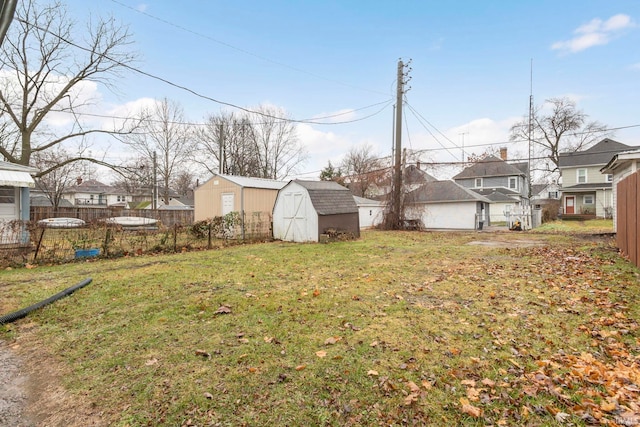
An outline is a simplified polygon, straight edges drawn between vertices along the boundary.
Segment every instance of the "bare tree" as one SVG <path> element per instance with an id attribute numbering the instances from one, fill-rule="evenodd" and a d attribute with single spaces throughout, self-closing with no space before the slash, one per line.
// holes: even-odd
<path id="1" fill-rule="evenodd" d="M 202 165 L 212 174 L 220 171 L 224 174 L 258 177 L 274 179 L 282 179 L 294 172 L 306 159 L 306 152 L 298 139 L 294 123 L 287 119 L 287 113 L 280 108 L 269 106 L 259 106 L 250 112 L 213 115 L 209 116 L 204 127 L 197 130 L 197 138 L 199 147 L 196 161 Z"/>
<path id="2" fill-rule="evenodd" d="M 183 196 L 189 196 L 193 191 L 195 187 L 196 181 L 196 177 L 190 170 L 184 170 L 179 172 L 175 179 L 173 180 L 172 184 L 174 188 L 178 195 Z"/>
<path id="3" fill-rule="evenodd" d="M 345 181 L 355 196 L 367 197 L 370 190 L 374 184 L 379 184 L 385 177 L 388 169 L 383 167 L 382 162 L 369 144 L 364 144 L 350 149 L 342 160 L 340 168 L 346 176 Z"/>
<path id="4" fill-rule="evenodd" d="M 560 153 L 585 149 L 610 133 L 606 126 L 596 121 L 588 121 L 588 115 L 577 109 L 575 102 L 565 97 L 562 98 L 553 98 L 546 101 L 547 105 L 551 107 L 551 112 L 544 114 L 542 107 L 538 107 L 534 114 L 532 139 L 534 143 L 542 149 L 546 158 L 551 161 L 552 167 L 548 168 L 550 172 L 558 171 Z M 529 134 L 529 119 L 524 119 L 511 127 L 510 140 L 528 140 Z"/>
<path id="5" fill-rule="evenodd" d="M 9 161 L 28 166 L 34 155 L 43 154 L 42 158 L 56 158 L 44 154 L 67 142 L 76 141 L 94 133 L 127 133 L 124 128 L 109 130 L 85 127 L 78 112 L 94 102 L 83 93 L 87 83 L 99 83 L 111 88 L 112 80 L 134 60 L 136 56 L 128 50 L 131 40 L 128 28 L 117 24 L 113 19 L 90 21 L 85 29 L 77 31 L 63 4 L 56 1 L 42 5 L 36 0 L 25 0 L 17 7 L 14 21 L 0 50 L 0 108 L 3 134 L 0 139 L 0 154 Z M 47 125 L 47 119 L 54 113 L 64 113 L 71 118 L 72 124 L 63 131 L 55 131 Z M 67 156 L 65 160 L 40 172 L 42 176 L 75 161 L 86 160 L 101 164 L 101 161 L 74 154 Z M 76 35 L 81 35 L 82 39 L 76 41 Z"/>
<path id="6" fill-rule="evenodd" d="M 54 150 L 49 150 L 45 152 L 38 152 L 34 153 L 33 160 L 34 166 L 40 170 L 50 170 L 50 173 L 40 177 L 37 180 L 38 187 L 42 190 L 55 209 L 58 207 L 63 195 L 69 187 L 81 181 L 84 176 L 91 172 L 88 163 L 83 161 L 67 162 L 71 155 L 58 147 Z M 62 164 L 64 166 L 57 166 Z"/>
<path id="7" fill-rule="evenodd" d="M 198 149 L 193 152 L 198 154 L 192 160 L 201 165 L 210 173 L 219 173 L 242 176 L 258 176 L 258 169 L 257 156 L 255 156 L 255 145 L 253 141 L 253 128 L 246 114 L 242 115 L 234 113 L 222 113 L 218 115 L 209 115 L 203 127 L 197 129 L 196 134 Z"/>
<path id="8" fill-rule="evenodd" d="M 191 129 L 186 122 L 183 110 L 179 103 L 165 99 L 155 101 L 151 107 L 144 108 L 141 114 L 141 124 L 139 129 L 123 138 L 123 142 L 129 146 L 148 162 L 156 158 L 157 174 L 162 183 L 161 195 L 167 205 L 169 201 L 169 189 L 172 182 L 188 163 L 194 147 Z"/>
<path id="9" fill-rule="evenodd" d="M 112 183 L 113 186 L 129 194 L 136 195 L 141 194 L 151 195 L 153 186 L 153 164 L 152 159 L 138 155 L 137 157 L 116 168 L 118 173 Z"/>
<path id="10" fill-rule="evenodd" d="M 252 135 L 258 162 L 259 172 L 258 177 L 274 179 L 281 179 L 295 172 L 300 165 L 306 161 L 307 155 L 305 149 L 299 142 L 295 126 L 287 117 L 287 113 L 281 108 L 263 105 L 254 109 L 253 118 L 255 122 Z"/>

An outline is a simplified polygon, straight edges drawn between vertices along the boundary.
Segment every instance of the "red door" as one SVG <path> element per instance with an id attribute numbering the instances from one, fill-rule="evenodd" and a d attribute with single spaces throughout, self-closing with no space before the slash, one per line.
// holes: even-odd
<path id="1" fill-rule="evenodd" d="M 575 214 L 575 196 L 566 196 L 565 199 L 565 214 Z"/>

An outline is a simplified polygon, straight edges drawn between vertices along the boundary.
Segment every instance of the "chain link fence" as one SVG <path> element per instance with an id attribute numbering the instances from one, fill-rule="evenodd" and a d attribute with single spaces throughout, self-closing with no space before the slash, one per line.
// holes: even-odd
<path id="1" fill-rule="evenodd" d="M 97 221 L 78 227 L 67 228 L 50 227 L 38 222 L 22 221 L 0 222 L 0 267 L 22 266 L 31 264 L 54 263 L 62 263 L 75 260 L 99 257 L 106 258 L 142 255 L 146 253 L 171 253 L 198 250 L 214 249 L 240 241 L 268 240 L 272 239 L 271 218 L 270 213 L 254 214 L 248 217 L 233 212 L 223 217 L 216 217 L 185 226 L 178 224 L 167 226 L 162 225 L 129 227 Z"/>

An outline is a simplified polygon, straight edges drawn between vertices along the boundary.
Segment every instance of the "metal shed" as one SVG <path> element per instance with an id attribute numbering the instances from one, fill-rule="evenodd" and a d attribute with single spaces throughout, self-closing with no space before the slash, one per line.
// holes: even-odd
<path id="1" fill-rule="evenodd" d="M 322 234 L 333 233 L 348 233 L 356 237 L 360 237 L 359 224 L 359 211 L 352 194 L 348 189 L 332 181 L 314 181 L 292 180 L 279 191 L 273 210 L 273 234 L 275 239 L 298 242 L 317 242 Z"/>

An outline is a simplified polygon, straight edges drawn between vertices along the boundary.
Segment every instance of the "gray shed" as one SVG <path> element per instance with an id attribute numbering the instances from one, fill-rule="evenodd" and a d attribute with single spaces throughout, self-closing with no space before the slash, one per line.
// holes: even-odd
<path id="1" fill-rule="evenodd" d="M 359 238 L 359 211 L 352 194 L 348 189 L 332 181 L 311 181 L 293 180 L 279 190 L 273 210 L 273 230 L 274 238 L 287 241 L 302 242 L 316 242 L 320 240 L 320 235 L 334 232 L 343 233 L 348 233 Z"/>

